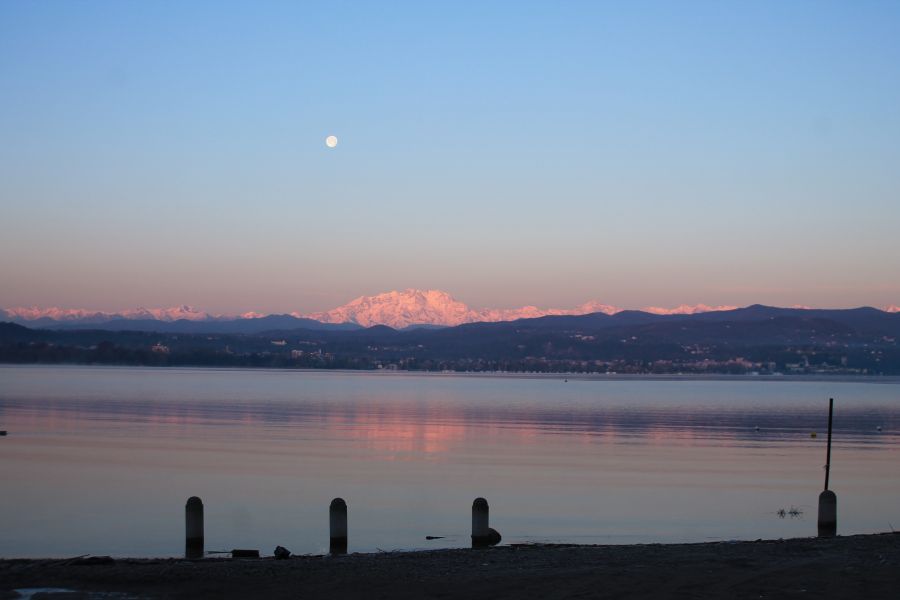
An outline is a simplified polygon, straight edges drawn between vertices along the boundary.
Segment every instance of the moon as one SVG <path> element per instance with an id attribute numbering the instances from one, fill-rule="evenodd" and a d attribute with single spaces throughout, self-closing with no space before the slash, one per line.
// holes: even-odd
<path id="1" fill-rule="evenodd" d="M 330 148 L 334 148 L 336 147 L 338 143 L 338 139 L 337 137 L 333 135 L 328 135 L 330 136 L 326 137 L 325 142 L 326 146 Z"/>

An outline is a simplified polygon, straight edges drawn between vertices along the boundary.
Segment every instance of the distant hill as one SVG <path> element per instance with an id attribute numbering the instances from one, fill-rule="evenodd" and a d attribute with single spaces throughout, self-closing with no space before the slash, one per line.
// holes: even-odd
<path id="1" fill-rule="evenodd" d="M 704 313 L 663 315 L 640 311 L 622 311 L 614 314 L 556 315 L 511 321 L 467 323 L 452 327 L 411 327 L 400 330 L 381 325 L 364 328 L 357 325 L 329 324 L 286 315 L 228 321 L 114 321 L 88 329 L 64 328 L 52 330 L 32 329 L 10 323 L 0 324 L 0 362 L 79 362 L 111 364 L 195 365 L 342 368 L 397 368 L 417 370 L 606 372 L 629 373 L 801 373 L 900 374 L 900 315 L 866 307 L 842 310 L 818 310 L 756 306 Z M 157 328 L 154 332 L 136 330 L 142 326 Z"/>
<path id="2" fill-rule="evenodd" d="M 728 322 L 735 323 L 742 322 L 757 323 L 787 317 L 803 320 L 815 319 L 835 322 L 852 328 L 861 332 L 894 335 L 900 334 L 900 313 L 891 313 L 869 307 L 846 309 L 808 309 L 771 307 L 760 305 L 753 305 L 748 307 L 729 310 L 687 314 L 660 315 L 641 311 L 623 311 L 610 315 L 599 313 L 569 316 L 549 316 L 533 319 L 523 319 L 508 323 L 490 324 L 487 330 L 510 327 L 543 330 L 575 330 L 592 331 L 633 326 L 657 324 L 690 324 Z M 488 324 L 476 323 L 464 327 L 484 327 Z"/>
<path id="3" fill-rule="evenodd" d="M 295 317 L 291 315 L 270 315 L 265 317 L 196 321 L 181 319 L 173 321 L 164 321 L 148 319 L 119 319 L 85 325 L 77 322 L 56 323 L 54 327 L 42 323 L 43 327 L 65 330 L 82 329 L 90 329 L 112 331 L 143 331 L 167 333 L 218 334 L 258 334 L 268 331 L 294 329 L 323 330 L 349 330 L 362 329 L 359 325 L 349 323 L 335 324 L 322 323 L 311 319 Z"/>
<path id="4" fill-rule="evenodd" d="M 28 328 L 18 324 L 7 322 L 0 322 L 0 343 L 31 342 L 44 339 L 50 336 L 49 334 L 33 329 Z"/>
<path id="5" fill-rule="evenodd" d="M 554 315 L 581 315 L 595 313 L 615 314 L 621 310 L 598 301 L 589 301 L 573 308 L 540 308 L 533 306 L 504 309 L 477 309 L 469 306 L 441 290 L 406 289 L 359 297 L 341 306 L 325 311 L 305 315 L 295 312 L 285 315 L 269 315 L 302 319 L 333 325 L 356 325 L 362 327 L 385 325 L 398 329 L 413 327 L 445 327 L 476 322 L 497 322 Z M 0 309 L 0 318 L 32 327 L 47 328 L 97 326 L 109 329 L 125 328 L 118 321 L 130 321 L 133 327 L 148 329 L 148 323 L 180 321 L 230 323 L 234 321 L 256 320 L 265 315 L 251 312 L 235 316 L 212 314 L 187 305 L 166 308 L 137 308 L 114 312 L 79 309 L 24 307 Z M 722 306 L 714 307 L 701 304 L 693 306 L 683 305 L 673 309 L 651 307 L 644 311 L 655 314 L 688 314 L 732 308 Z M 233 326 L 216 327 L 216 332 L 234 331 Z M 200 331 L 181 325 L 179 331 Z M 296 323 L 296 325 L 315 327 L 312 323 Z M 153 330 L 173 330 L 153 325 Z M 257 327 L 249 326 L 245 331 L 257 331 Z"/>
<path id="6" fill-rule="evenodd" d="M 40 308 L 20 308 L 0 310 L 0 317 L 32 328 L 53 329 L 95 329 L 111 331 L 140 331 L 189 334 L 258 334 L 270 331 L 306 330 L 347 331 L 382 325 L 398 330 L 433 330 L 456 327 L 481 327 L 480 332 L 496 332 L 511 327 L 540 331 L 596 330 L 662 323 L 750 322 L 787 317 L 831 320 L 865 332 L 891 332 L 898 313 L 867 307 L 838 310 L 771 307 L 757 304 L 742 308 L 700 305 L 679 307 L 672 309 L 621 310 L 598 302 L 589 302 L 572 309 L 541 309 L 531 306 L 514 309 L 473 309 L 443 291 L 410 289 L 357 298 L 345 305 L 329 311 L 307 315 L 297 313 L 265 315 L 250 313 L 230 317 L 212 314 L 187 306 L 158 309 L 141 308 L 112 313 L 79 309 Z"/>

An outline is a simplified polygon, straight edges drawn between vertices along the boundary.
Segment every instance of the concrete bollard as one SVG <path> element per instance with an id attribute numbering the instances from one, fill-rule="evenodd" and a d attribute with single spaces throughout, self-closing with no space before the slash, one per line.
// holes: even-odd
<path id="1" fill-rule="evenodd" d="M 836 535 L 837 524 L 836 521 L 836 494 L 830 490 L 826 490 L 819 494 L 818 517 L 818 533 L 819 537 L 832 537 Z"/>
<path id="2" fill-rule="evenodd" d="M 347 506 L 346 502 L 340 498 L 334 498 L 331 503 L 329 510 L 330 532 L 330 554 L 346 554 L 348 546 L 348 529 Z"/>
<path id="3" fill-rule="evenodd" d="M 501 538 L 500 534 L 495 530 L 489 527 L 489 507 L 486 499 L 478 497 L 474 501 L 472 507 L 472 548 L 481 548 L 495 545 L 500 542 Z"/>
<path id="4" fill-rule="evenodd" d="M 186 558 L 202 558 L 204 551 L 204 509 L 203 504 L 200 498 L 193 496 L 188 499 L 185 509 L 186 521 L 186 539 L 185 554 Z"/>

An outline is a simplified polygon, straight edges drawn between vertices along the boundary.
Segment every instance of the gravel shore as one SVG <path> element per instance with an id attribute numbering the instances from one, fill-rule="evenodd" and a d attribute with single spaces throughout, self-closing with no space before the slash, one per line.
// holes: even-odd
<path id="1" fill-rule="evenodd" d="M 792 597 L 865 599 L 900 597 L 900 534 L 887 534 L 749 542 L 596 546 L 542 545 L 513 545 L 480 550 L 455 550 L 293 557 L 287 560 L 214 558 L 192 561 L 177 559 L 107 559 L 103 558 L 0 560 L 0 599 L 13 598 L 121 599 L 130 598 L 389 598 L 394 599 L 417 598 L 788 598 Z"/>

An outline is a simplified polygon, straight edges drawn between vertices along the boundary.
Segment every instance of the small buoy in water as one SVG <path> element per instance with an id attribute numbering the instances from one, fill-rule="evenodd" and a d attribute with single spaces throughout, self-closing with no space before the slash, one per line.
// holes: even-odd
<path id="1" fill-rule="evenodd" d="M 882 425 L 881 427 L 880 425 L 876 427 L 877 431 L 881 432 L 882 430 Z M 0 435 L 4 435 L 6 434 L 5 430 L 4 432 L 0 432 Z"/>
<path id="2" fill-rule="evenodd" d="M 815 438 L 817 437 L 817 433 L 815 432 L 811 432 L 810 435 L 811 438 Z"/>
<path id="3" fill-rule="evenodd" d="M 760 427 L 758 426 L 756 426 L 755 429 L 755 431 L 760 431 Z"/>
<path id="4" fill-rule="evenodd" d="M 564 381 L 565 382 L 567 383 L 568 381 L 567 377 Z"/>

